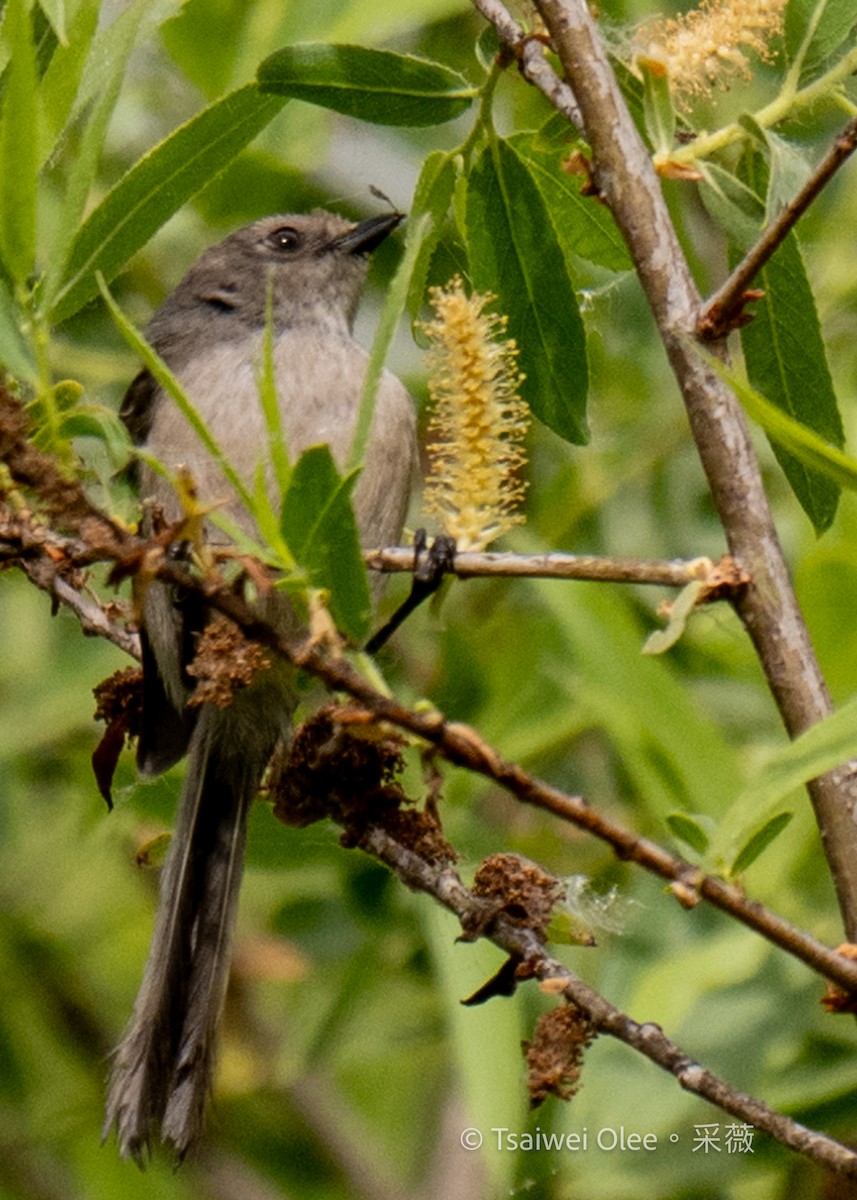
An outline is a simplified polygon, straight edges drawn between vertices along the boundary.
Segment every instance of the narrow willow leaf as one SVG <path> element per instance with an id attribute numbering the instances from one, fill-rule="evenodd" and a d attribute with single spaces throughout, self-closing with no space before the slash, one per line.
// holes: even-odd
<path id="1" fill-rule="evenodd" d="M 760 236 L 763 208 L 758 196 L 743 182 L 730 172 L 716 164 L 699 162 L 697 166 L 704 177 L 700 185 L 700 197 L 706 210 L 720 230 L 726 235 L 730 243 L 744 253 L 750 250 Z"/>
<path id="2" fill-rule="evenodd" d="M 74 106 L 72 120 L 76 118 L 109 87 L 118 65 L 125 63 L 125 49 L 130 39 L 133 45 L 140 42 L 181 11 L 188 0 L 131 0 L 125 4 L 113 6 L 119 10 L 113 20 L 105 19 L 101 20 L 87 60 Z M 100 7 L 104 16 L 105 5 L 101 2 Z"/>
<path id="3" fill-rule="evenodd" d="M 357 525 L 351 505 L 350 496 L 359 473 L 354 471 L 341 478 L 339 474 L 327 445 L 308 448 L 295 463 L 283 502 L 281 517 L 281 533 L 297 563 L 305 568 L 313 586 L 330 592 L 330 610 L 337 627 L 356 642 L 362 640 L 369 631 L 371 603 Z"/>
<path id="4" fill-rule="evenodd" d="M 709 844 L 709 835 L 700 820 L 686 813 L 672 813 L 666 816 L 666 822 L 672 833 L 699 855 L 705 855 Z"/>
<path id="5" fill-rule="evenodd" d="M 437 246 L 445 219 L 450 209 L 458 171 L 456 157 L 441 151 L 434 151 L 425 159 L 415 190 L 410 211 L 411 220 L 427 213 L 430 223 L 414 263 L 408 290 L 407 308 L 413 319 L 418 316 L 425 296 L 426 284 L 433 254 Z"/>
<path id="6" fill-rule="evenodd" d="M 676 126 L 676 115 L 671 92 L 668 73 L 663 64 L 643 59 L 636 60 L 643 77 L 643 118 L 651 146 L 656 157 L 667 157 L 673 146 Z"/>
<path id="7" fill-rule="evenodd" d="M 86 0 L 77 11 L 69 27 L 67 41 L 57 49 L 41 81 L 39 92 L 39 161 L 42 166 L 53 150 L 68 121 L 74 105 L 84 68 L 97 25 L 100 5 L 97 0 Z"/>
<path id="8" fill-rule="evenodd" d="M 49 22 L 57 41 L 62 45 L 67 44 L 66 17 L 66 6 L 64 0 L 39 0 L 39 7 Z"/>
<path id="9" fill-rule="evenodd" d="M 853 696 L 834 712 L 782 747 L 749 778 L 734 806 L 736 812 L 752 810 L 757 816 L 781 804 L 789 794 L 809 781 L 857 757 L 857 696 Z"/>
<path id="10" fill-rule="evenodd" d="M 770 179 L 766 196 L 765 224 L 772 222 L 805 185 L 811 174 L 811 165 L 802 152 L 791 142 L 770 131 L 766 131 L 765 140 L 767 145 L 770 168 Z"/>
<path id="11" fill-rule="evenodd" d="M 262 362 L 257 379 L 260 403 L 266 427 L 268 451 L 276 485 L 282 498 L 290 482 L 291 468 L 276 383 L 276 373 L 274 363 L 274 343 L 273 278 L 269 277 L 266 295 L 266 314 L 262 353 Z"/>
<path id="12" fill-rule="evenodd" d="M 251 83 L 211 105 L 175 131 L 130 169 L 88 217 L 73 241 L 64 278 L 50 309 L 51 320 L 63 321 L 97 294 L 96 272 L 110 280 L 172 214 L 219 173 L 273 118 L 285 102 L 280 98 L 263 96 Z"/>
<path id="13" fill-rule="evenodd" d="M 565 171 L 562 160 L 583 144 L 568 140 L 571 131 L 566 121 L 561 122 L 565 132 L 565 142 L 557 143 L 551 134 L 556 127 L 552 117 L 548 123 L 535 133 L 514 134 L 509 139 L 509 143 L 526 164 L 543 197 L 546 208 L 559 240 L 564 249 L 593 263 L 614 271 L 630 270 L 631 260 L 624 241 L 608 209 L 594 198 L 580 194 L 585 177 Z"/>
<path id="14" fill-rule="evenodd" d="M 840 487 L 857 490 L 857 460 L 838 448 L 827 443 L 817 434 L 785 413 L 712 356 L 705 355 L 712 368 L 728 383 L 751 418 L 764 429 L 772 443 L 777 444 L 814 471 L 827 477 Z"/>
<path id="15" fill-rule="evenodd" d="M 649 635 L 642 649 L 642 653 L 653 655 L 663 653 L 672 647 L 683 635 L 688 619 L 696 606 L 699 596 L 706 586 L 703 580 L 693 580 L 682 589 L 671 605 L 667 627 L 662 630 L 656 630 Z"/>
<path id="16" fill-rule="evenodd" d="M 431 227 L 431 218 L 427 212 L 420 217 L 408 223 L 403 257 L 388 288 L 378 327 L 369 356 L 347 463 L 349 472 L 362 466 L 371 429 L 377 390 L 398 322 L 404 310 L 412 274 L 424 239 Z"/>
<path id="17" fill-rule="evenodd" d="M 817 71 L 820 66 L 836 52 L 848 37 L 857 22 L 857 7 L 854 0 L 789 0 L 785 15 L 785 49 L 789 61 L 794 62 L 802 51 L 801 74 L 803 79 Z"/>
<path id="18" fill-rule="evenodd" d="M 816 308 L 796 238 L 790 235 L 758 275 L 755 282 L 765 293 L 754 305 L 754 319 L 740 330 L 749 382 L 780 410 L 817 434 L 822 440 L 839 449 L 844 443 L 844 433 L 827 361 Z M 804 457 L 793 456 L 781 441 L 772 441 L 773 450 L 794 493 L 818 533 L 827 529 L 835 517 L 840 489 L 829 473 L 816 471 Z"/>
<path id="19" fill-rule="evenodd" d="M 444 65 L 412 56 L 358 46 L 317 43 L 303 43 L 282 48 L 261 63 L 257 76 L 259 86 L 265 92 L 301 99 L 374 124 L 406 126 L 436 125 L 452 120 L 467 109 L 477 93 L 462 76 Z"/>
<path id="20" fill-rule="evenodd" d="M 36 231 L 37 137 L 37 113 L 36 102 L 37 70 L 31 18 L 26 0 L 7 0 L 3 14 L 2 34 L 5 47 L 11 57 L 7 69 L 0 113 L 0 257 L 13 281 L 23 283 L 33 271 L 35 263 Z"/>
<path id="21" fill-rule="evenodd" d="M 730 869 L 730 875 L 739 875 L 748 869 L 785 829 L 791 821 L 793 816 L 793 812 L 783 812 L 771 818 L 750 836 L 737 855 Z"/>
<path id="22" fill-rule="evenodd" d="M 64 133 L 72 123 L 80 122 L 78 142 L 54 227 L 55 232 L 48 264 L 40 286 L 39 303 L 42 310 L 47 309 L 65 272 L 70 249 L 77 233 L 89 196 L 97 178 L 99 164 L 108 130 L 125 75 L 128 61 L 140 35 L 148 7 L 143 0 L 136 0 L 109 26 L 94 36 Z M 102 85 L 90 93 L 93 73 Z"/>
<path id="23" fill-rule="evenodd" d="M 36 366 L 32 350 L 26 341 L 21 331 L 21 317 L 5 282 L 0 278 L 0 367 L 21 382 L 34 382 L 36 375 Z"/>
<path id="24" fill-rule="evenodd" d="M 585 411 L 588 382 L 585 334 L 566 260 L 551 223 L 542 196 L 527 165 L 507 142 L 495 138 L 481 153 L 467 176 L 466 205 L 466 231 L 472 282 L 478 290 L 496 295 L 496 310 L 508 316 L 508 333 L 519 345 L 519 364 L 526 378 L 520 390 L 535 416 L 565 440 L 582 445 L 589 439 Z"/>

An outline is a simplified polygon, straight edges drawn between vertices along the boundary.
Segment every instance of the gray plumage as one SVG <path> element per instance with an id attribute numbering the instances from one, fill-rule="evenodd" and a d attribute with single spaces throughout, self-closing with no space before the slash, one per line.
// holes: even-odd
<path id="1" fill-rule="evenodd" d="M 114 1057 L 106 1108 L 105 1135 L 115 1126 L 121 1153 L 142 1163 L 154 1136 L 171 1145 L 180 1159 L 200 1134 L 212 1078 L 217 1027 L 226 989 L 249 809 L 277 741 L 288 737 L 296 701 L 292 667 L 278 660 L 225 708 L 186 706 L 193 682 L 185 671 L 207 616 L 199 599 L 154 582 L 140 596 L 143 618 L 144 709 L 137 764 L 143 774 L 159 774 L 187 752 L 189 762 L 172 843 L 161 877 L 159 908 L 151 947 L 131 1021 Z M 290 456 L 325 442 L 341 465 L 351 442 L 368 357 L 352 337 L 352 325 L 366 273 L 366 255 L 400 222 L 397 214 L 356 223 L 319 211 L 306 215 L 273 216 L 244 227 L 202 255 L 151 320 L 147 338 L 178 377 L 229 459 L 251 487 L 260 461 L 266 461 L 266 432 L 257 387 L 268 280 L 273 280 L 274 374 Z M 386 372 L 381 381 L 364 467 L 353 497 L 363 545 L 383 545 L 399 541 L 416 462 L 413 404 L 397 379 Z M 170 468 L 187 466 L 205 500 L 230 497 L 226 480 L 177 409 L 145 370 L 132 382 L 121 412 L 135 439 Z M 161 476 L 145 468 L 141 472 L 142 494 L 158 502 L 169 519 L 180 515 L 176 498 Z M 264 600 L 263 615 L 292 633 L 296 618 L 285 600 Z M 231 498 L 225 510 L 246 531 L 253 532 L 249 515 Z M 210 528 L 206 536 L 223 541 L 223 535 Z"/>

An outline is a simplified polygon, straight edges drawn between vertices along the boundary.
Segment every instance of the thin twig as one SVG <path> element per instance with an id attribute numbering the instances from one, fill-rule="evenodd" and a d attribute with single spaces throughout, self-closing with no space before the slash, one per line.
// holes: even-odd
<path id="1" fill-rule="evenodd" d="M 708 580 L 720 565 L 705 557 L 691 560 L 637 560 L 601 556 L 555 553 L 532 555 L 490 552 L 458 552 L 449 564 L 447 572 L 461 578 L 480 576 L 588 580 L 681 587 L 695 580 Z M 414 550 L 405 546 L 366 551 L 363 558 L 370 569 L 386 572 L 414 571 Z"/>
<path id="2" fill-rule="evenodd" d="M 87 596 L 63 578 L 55 563 L 44 557 L 39 559 L 23 559 L 15 563 L 36 586 L 67 607 L 75 614 L 84 633 L 106 639 L 133 658 L 139 661 L 141 655 L 139 635 L 131 631 L 110 616 L 107 607 L 91 596 Z"/>
<path id="3" fill-rule="evenodd" d="M 502 43 L 514 53 L 520 71 L 524 78 L 544 94 L 551 104 L 579 129 L 583 129 L 581 115 L 572 89 L 556 73 L 545 58 L 545 49 L 541 40 L 526 33 L 499 0 L 473 0 L 474 6 L 494 27 Z"/>
<path id="4" fill-rule="evenodd" d="M 697 329 L 699 336 L 707 340 L 715 340 L 727 334 L 741 316 L 747 299 L 746 292 L 750 284 L 784 240 L 800 218 L 839 169 L 857 149 L 857 119 L 854 119 L 840 132 L 829 151 L 800 191 L 783 209 L 765 231 L 759 240 L 716 292 L 708 300 L 698 320 Z"/>
<path id="5" fill-rule="evenodd" d="M 653 1023 L 639 1024 L 549 954 L 532 930 L 499 915 L 493 916 L 488 931 L 482 934 L 508 953 L 524 961 L 530 971 L 542 980 L 560 981 L 565 999 L 583 1012 L 593 1029 L 622 1041 L 675 1077 L 682 1087 L 831 1170 L 857 1176 L 857 1153 L 834 1139 L 806 1128 L 747 1094 L 739 1092 L 687 1055 Z M 429 894 L 457 916 L 465 931 L 485 927 L 484 900 L 467 889 L 454 870 L 430 865 L 379 827 L 371 827 L 360 841 L 361 847 L 388 865 L 411 888 Z"/>

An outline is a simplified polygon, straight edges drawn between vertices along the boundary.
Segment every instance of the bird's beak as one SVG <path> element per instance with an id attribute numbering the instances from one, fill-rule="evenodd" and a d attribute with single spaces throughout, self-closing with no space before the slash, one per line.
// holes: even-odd
<path id="1" fill-rule="evenodd" d="M 348 253 L 365 255 L 375 250 L 380 244 L 404 219 L 404 214 L 394 212 L 361 221 L 345 233 L 334 239 L 331 247 Z"/>

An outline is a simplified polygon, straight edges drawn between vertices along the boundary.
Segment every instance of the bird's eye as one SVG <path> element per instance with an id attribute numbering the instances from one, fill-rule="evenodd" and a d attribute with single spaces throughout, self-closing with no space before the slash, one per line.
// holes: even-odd
<path id="1" fill-rule="evenodd" d="M 301 236 L 295 228 L 286 226 L 275 230 L 267 236 L 266 241 L 275 250 L 282 253 L 291 253 L 296 251 L 300 248 L 302 241 Z"/>

